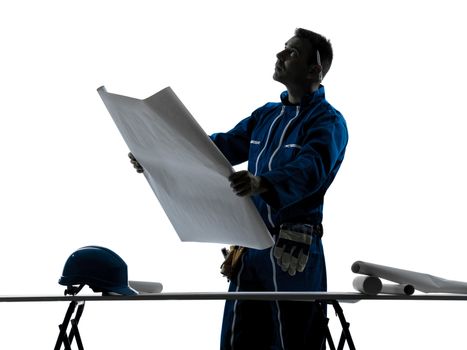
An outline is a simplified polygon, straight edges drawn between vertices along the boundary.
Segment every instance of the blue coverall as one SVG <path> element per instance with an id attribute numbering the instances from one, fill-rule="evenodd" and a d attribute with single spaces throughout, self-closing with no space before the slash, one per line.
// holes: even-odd
<path id="1" fill-rule="evenodd" d="M 266 180 L 270 189 L 266 192 L 251 198 L 272 235 L 277 236 L 281 223 L 320 225 L 322 221 L 324 195 L 337 173 L 343 160 L 348 139 L 347 126 L 342 114 L 330 105 L 325 98 L 324 88 L 321 84 L 318 90 L 303 97 L 299 105 L 289 104 L 287 91 L 281 93 L 281 103 L 269 103 L 259 108 L 228 132 L 214 134 L 210 137 L 233 166 L 248 161 L 248 171 Z M 226 301 L 221 338 L 221 350 L 274 349 L 290 350 L 307 349 L 319 349 L 317 344 L 322 342 L 323 313 L 314 303 L 250 301 Z M 314 233 L 308 262 L 304 271 L 292 276 L 280 269 L 273 256 L 272 249 L 258 250 L 250 248 L 243 254 L 238 274 L 230 281 L 229 291 L 326 291 L 326 271 L 321 236 Z"/>

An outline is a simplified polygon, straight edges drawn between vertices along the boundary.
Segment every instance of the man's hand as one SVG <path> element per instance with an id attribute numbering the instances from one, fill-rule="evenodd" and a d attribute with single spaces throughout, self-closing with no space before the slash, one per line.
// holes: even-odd
<path id="1" fill-rule="evenodd" d="M 138 173 L 143 173 L 144 171 L 143 167 L 140 164 L 136 159 L 132 153 L 131 152 L 127 154 L 130 159 L 130 161 Z"/>
<path id="2" fill-rule="evenodd" d="M 244 170 L 233 173 L 233 174 L 229 176 L 230 185 L 234 192 L 239 196 L 250 196 L 262 193 L 268 190 L 265 182 L 260 176 L 256 176 L 245 170 Z"/>
<path id="3" fill-rule="evenodd" d="M 282 224 L 278 237 L 277 237 L 274 249 L 274 256 L 277 260 L 278 264 L 284 272 L 288 272 L 290 276 L 294 276 L 298 270 L 298 272 L 303 272 L 308 260 L 309 250 L 312 240 L 313 226 L 301 224 Z"/>

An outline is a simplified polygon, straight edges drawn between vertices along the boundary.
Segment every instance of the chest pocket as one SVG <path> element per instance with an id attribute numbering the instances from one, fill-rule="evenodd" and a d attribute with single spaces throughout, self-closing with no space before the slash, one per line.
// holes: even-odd
<path id="1" fill-rule="evenodd" d="M 295 159 L 300 151 L 301 149 L 301 145 L 290 143 L 286 143 L 280 148 L 274 157 L 271 164 L 272 168 L 276 168 L 286 164 Z"/>

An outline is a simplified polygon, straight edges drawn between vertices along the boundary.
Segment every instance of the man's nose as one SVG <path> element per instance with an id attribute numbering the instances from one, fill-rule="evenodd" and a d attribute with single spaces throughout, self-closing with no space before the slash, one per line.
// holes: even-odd
<path id="1" fill-rule="evenodd" d="M 285 52 L 285 50 L 283 50 L 279 52 L 276 54 L 276 56 L 279 60 L 283 60 Z"/>

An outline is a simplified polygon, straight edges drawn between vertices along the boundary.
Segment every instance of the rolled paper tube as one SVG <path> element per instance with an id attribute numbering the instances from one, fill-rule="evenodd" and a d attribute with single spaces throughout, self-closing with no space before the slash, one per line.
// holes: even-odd
<path id="1" fill-rule="evenodd" d="M 354 278 L 353 283 L 353 287 L 358 291 L 365 294 L 371 295 L 375 295 L 381 292 L 382 287 L 382 283 L 380 279 L 378 277 L 372 276 L 358 276 Z"/>
<path id="2" fill-rule="evenodd" d="M 353 263 L 351 267 L 351 271 L 355 273 L 360 273 L 359 269 L 360 271 L 359 261 L 357 261 Z"/>
<path id="3" fill-rule="evenodd" d="M 134 289 L 140 294 L 152 294 L 161 293 L 163 289 L 163 285 L 162 284 L 158 282 L 139 281 L 135 281 L 129 280 L 131 281 L 128 281 L 130 287 Z"/>
<path id="4" fill-rule="evenodd" d="M 406 295 L 411 295 L 413 294 L 415 289 L 412 285 L 408 284 L 383 284 L 382 286 L 381 293 L 387 294 Z"/>

